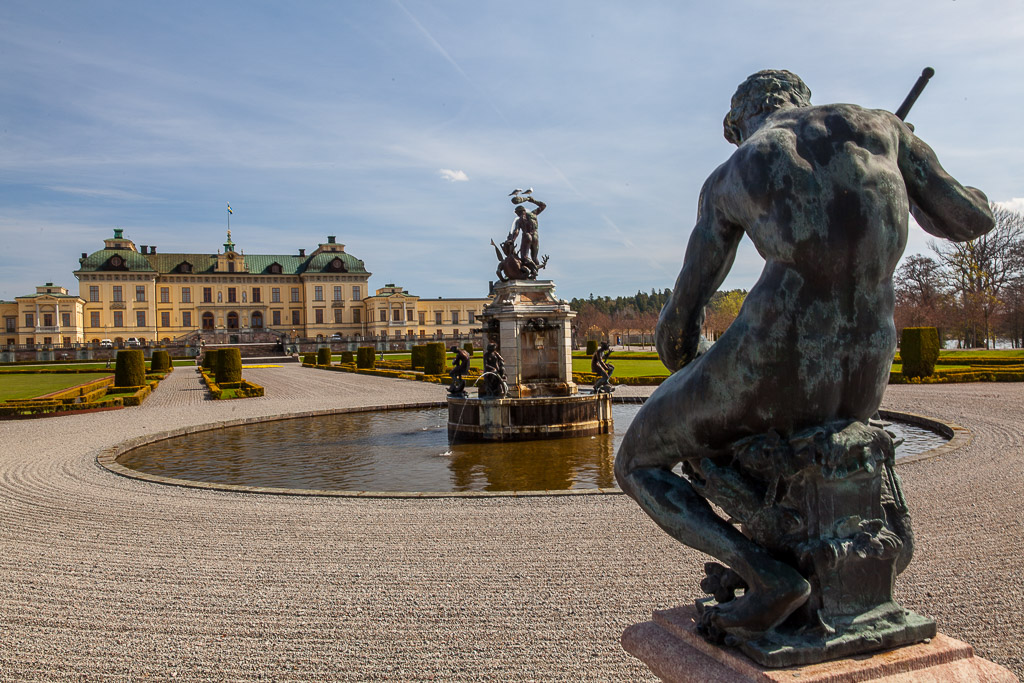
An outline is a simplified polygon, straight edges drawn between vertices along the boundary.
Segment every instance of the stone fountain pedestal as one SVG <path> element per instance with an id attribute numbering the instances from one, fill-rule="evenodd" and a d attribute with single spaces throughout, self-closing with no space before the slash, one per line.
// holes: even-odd
<path id="1" fill-rule="evenodd" d="M 495 298 L 483 311 L 480 318 L 487 341 L 496 343 L 504 360 L 509 392 L 505 398 L 449 398 L 448 432 L 450 441 L 501 441 L 575 437 L 605 433 L 612 430 L 611 400 L 608 394 L 579 394 L 577 385 L 573 382 L 571 361 L 572 341 L 571 321 L 576 315 L 567 302 L 556 298 L 554 282 L 546 280 L 515 280 L 495 284 Z"/>

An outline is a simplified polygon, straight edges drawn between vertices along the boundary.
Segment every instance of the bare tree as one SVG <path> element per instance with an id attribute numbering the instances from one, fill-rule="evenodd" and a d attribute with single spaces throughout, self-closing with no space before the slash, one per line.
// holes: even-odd
<path id="1" fill-rule="evenodd" d="M 930 242 L 929 246 L 937 256 L 947 282 L 955 297 L 959 315 L 960 337 L 965 347 L 982 346 L 988 347 L 994 341 L 992 324 L 1001 307 L 1001 298 L 1007 288 L 1020 279 L 1024 265 L 1024 216 L 992 204 L 995 227 L 988 233 L 976 239 L 963 242 Z"/>

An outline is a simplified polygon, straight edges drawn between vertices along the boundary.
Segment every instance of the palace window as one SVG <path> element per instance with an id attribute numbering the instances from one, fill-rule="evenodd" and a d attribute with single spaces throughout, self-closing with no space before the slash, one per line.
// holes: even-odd
<path id="1" fill-rule="evenodd" d="M 323 315 L 324 309 L 317 308 L 315 311 L 315 320 L 316 324 L 323 324 L 324 320 L 324 316 Z"/>
<path id="2" fill-rule="evenodd" d="M 323 286 L 318 285 L 314 287 L 314 301 L 324 301 L 324 295 Z"/>
<path id="3" fill-rule="evenodd" d="M 123 302 L 123 291 L 121 285 L 114 285 L 112 288 L 112 300 L 115 302 Z"/>
<path id="4" fill-rule="evenodd" d="M 183 287 L 181 290 L 181 303 L 191 303 L 191 294 L 190 287 Z"/>
<path id="5" fill-rule="evenodd" d="M 361 311 L 358 309 L 353 309 L 352 314 L 352 322 L 357 324 L 361 323 Z"/>
<path id="6" fill-rule="evenodd" d="M 91 311 L 90 314 L 90 327 L 96 328 L 100 326 L 100 313 L 97 311 Z"/>
<path id="7" fill-rule="evenodd" d="M 161 314 L 161 326 L 167 328 L 165 327 L 170 327 L 170 312 L 164 310 Z"/>
<path id="8" fill-rule="evenodd" d="M 203 287 L 203 303 L 213 303 L 212 287 Z"/>
<path id="9" fill-rule="evenodd" d="M 354 286 L 353 289 L 352 299 L 355 301 L 361 301 L 361 288 L 358 286 Z"/>
<path id="10" fill-rule="evenodd" d="M 124 327 L 123 318 L 123 311 L 113 311 L 113 321 L 114 327 L 119 328 Z"/>
<path id="11" fill-rule="evenodd" d="M 294 286 L 291 290 L 291 302 L 300 302 L 300 289 Z"/>
<path id="12" fill-rule="evenodd" d="M 438 311 L 439 312 L 435 312 L 435 324 L 440 325 L 442 324 L 442 312 Z"/>
<path id="13" fill-rule="evenodd" d="M 160 303 L 170 303 L 170 294 L 169 287 L 160 287 Z"/>
<path id="14" fill-rule="evenodd" d="M 276 311 L 272 311 L 272 324 L 275 326 L 281 326 L 281 311 L 274 310 Z"/>
<path id="15" fill-rule="evenodd" d="M 252 288 L 252 303 L 261 303 L 261 289 L 257 287 Z"/>
<path id="16" fill-rule="evenodd" d="M 336 301 L 341 301 L 343 294 L 343 287 L 339 286 L 334 286 L 333 291 L 333 299 Z"/>
<path id="17" fill-rule="evenodd" d="M 280 287 L 273 287 L 271 295 L 271 301 L 274 303 L 278 303 L 281 301 L 280 292 Z"/>
<path id="18" fill-rule="evenodd" d="M 191 311 L 183 311 L 182 314 L 182 326 L 189 329 L 192 325 Z"/>
<path id="19" fill-rule="evenodd" d="M 339 324 L 343 322 L 343 314 L 344 310 L 339 308 L 334 310 L 334 323 Z"/>
<path id="20" fill-rule="evenodd" d="M 35 319 L 34 314 L 30 313 L 25 313 L 25 327 L 35 327 Z"/>
<path id="21" fill-rule="evenodd" d="M 380 322 L 386 322 L 387 320 L 387 313 L 386 309 L 380 309 L 379 314 L 379 318 Z"/>
<path id="22" fill-rule="evenodd" d="M 100 300 L 99 286 L 95 285 L 91 285 L 89 288 L 89 300 L 92 302 L 99 302 Z"/>
<path id="23" fill-rule="evenodd" d="M 136 285 L 136 301 L 146 301 L 146 291 L 144 285 Z"/>
<path id="24" fill-rule="evenodd" d="M 137 321 L 136 325 L 139 327 L 146 327 L 146 311 L 136 311 Z"/>
<path id="25" fill-rule="evenodd" d="M 419 325 L 425 325 L 425 319 L 426 315 L 424 311 L 420 311 L 419 313 L 418 311 L 418 319 Z"/>
<path id="26" fill-rule="evenodd" d="M 393 309 L 392 314 L 392 320 L 399 323 L 402 319 L 402 309 Z"/>
<path id="27" fill-rule="evenodd" d="M 233 303 L 237 302 L 237 290 L 233 287 L 229 287 L 227 291 L 228 295 L 228 302 Z"/>
<path id="28" fill-rule="evenodd" d="M 459 322 L 459 313 L 456 311 L 452 311 L 451 316 L 452 314 L 452 324 L 458 324 Z"/>
<path id="29" fill-rule="evenodd" d="M 292 324 L 297 325 L 301 324 L 300 315 L 300 311 L 296 310 L 292 310 Z"/>
<path id="30" fill-rule="evenodd" d="M 61 321 L 62 326 L 67 327 L 71 326 L 71 313 L 62 313 L 61 316 L 62 323 Z"/>

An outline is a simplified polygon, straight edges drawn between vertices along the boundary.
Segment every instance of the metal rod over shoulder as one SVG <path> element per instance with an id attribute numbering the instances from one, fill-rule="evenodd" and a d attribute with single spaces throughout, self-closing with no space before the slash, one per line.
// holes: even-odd
<path id="1" fill-rule="evenodd" d="M 934 69 L 930 67 L 926 67 L 922 72 L 921 76 L 917 80 L 901 105 L 896 111 L 895 114 L 900 120 L 904 120 L 930 79 L 935 73 Z"/>

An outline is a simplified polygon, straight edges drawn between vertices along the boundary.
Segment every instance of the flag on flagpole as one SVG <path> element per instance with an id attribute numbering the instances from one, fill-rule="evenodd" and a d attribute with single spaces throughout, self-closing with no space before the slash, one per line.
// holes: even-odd
<path id="1" fill-rule="evenodd" d="M 231 209 L 230 204 L 227 204 L 227 210 L 229 214 L 233 214 L 233 210 Z"/>

